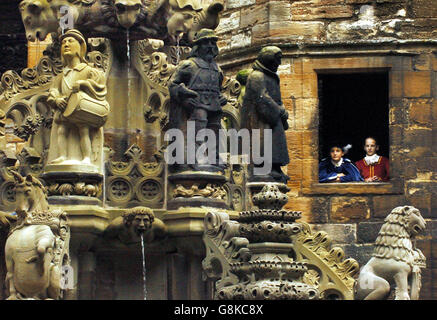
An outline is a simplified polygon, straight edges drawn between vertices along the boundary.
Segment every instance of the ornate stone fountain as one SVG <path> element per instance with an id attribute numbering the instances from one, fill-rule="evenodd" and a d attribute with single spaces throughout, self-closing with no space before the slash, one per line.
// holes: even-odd
<path id="1" fill-rule="evenodd" d="M 2 75 L 0 93 L 0 210 L 7 212 L 0 215 L 5 234 L 10 231 L 9 240 L 19 228 L 44 225 L 51 241 L 45 250 L 32 261 L 37 269 L 39 261 L 44 261 L 43 275 L 59 277 L 59 267 L 68 266 L 73 271 L 67 290 L 47 285 L 26 292 L 30 280 L 25 277 L 18 296 L 11 288 L 5 296 L 14 298 L 129 299 L 152 299 L 352 299 L 354 278 L 359 266 L 354 259 L 345 259 L 341 248 L 331 248 L 331 240 L 325 232 L 312 232 L 308 224 L 297 222 L 301 213 L 282 210 L 289 190 L 280 166 L 288 162 L 288 154 L 273 161 L 274 174 L 256 175 L 252 164 L 233 163 L 212 165 L 201 161 L 184 165 L 166 165 L 164 151 L 168 144 L 163 133 L 174 128 L 181 129 L 186 143 L 190 140 L 185 120 L 194 119 L 196 133 L 205 119 L 192 112 L 199 103 L 209 106 L 207 127 L 215 131 L 222 127 L 255 129 L 265 125 L 280 126 L 275 132 L 285 139 L 288 115 L 281 105 L 279 90 L 270 104 L 279 108 L 275 119 L 266 120 L 250 111 L 252 95 L 261 89 L 257 83 L 260 70 L 242 73 L 246 92 L 237 80 L 224 77 L 214 60 L 198 47 L 204 46 L 215 57 L 213 48 L 217 39 L 213 31 L 217 26 L 224 3 L 215 0 L 203 6 L 196 0 L 145 1 L 141 0 L 62 0 L 42 1 L 24 0 L 19 4 L 28 39 L 42 41 L 51 32 L 53 40 L 36 66 L 18 73 L 9 70 Z M 23 205 L 22 189 L 23 179 L 47 193 L 45 208 L 34 212 Z M 275 72 L 280 62 L 279 48 L 268 48 L 257 61 Z M 24 145 L 14 153 L 6 147 L 5 122 Z M 198 69 L 208 73 L 209 81 L 186 81 L 186 74 L 197 75 Z M 15 277 L 16 270 L 4 265 L 1 269 L 9 281 Z M 25 215 L 34 217 L 23 223 Z M 179 107 L 184 112 L 175 114 Z"/>

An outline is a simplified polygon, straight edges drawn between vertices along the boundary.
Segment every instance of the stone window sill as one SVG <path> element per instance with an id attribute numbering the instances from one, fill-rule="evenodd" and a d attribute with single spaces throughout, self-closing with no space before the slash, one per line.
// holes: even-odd
<path id="1" fill-rule="evenodd" d="M 308 195 L 323 194 L 402 194 L 402 187 L 398 181 L 389 181 L 391 182 L 372 183 L 360 182 L 338 183 L 313 183 L 308 187 L 303 189 L 303 193 Z"/>

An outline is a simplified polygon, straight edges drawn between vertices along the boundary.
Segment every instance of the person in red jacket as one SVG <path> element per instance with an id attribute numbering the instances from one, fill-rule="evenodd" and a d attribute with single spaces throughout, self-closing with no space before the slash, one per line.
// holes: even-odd
<path id="1" fill-rule="evenodd" d="M 361 175 L 364 179 L 365 182 L 385 182 L 389 180 L 389 160 L 385 157 L 378 155 L 377 152 L 379 149 L 376 139 L 372 137 L 369 137 L 365 139 L 364 149 L 366 153 L 365 157 L 355 163 L 356 166 L 359 170 Z"/>

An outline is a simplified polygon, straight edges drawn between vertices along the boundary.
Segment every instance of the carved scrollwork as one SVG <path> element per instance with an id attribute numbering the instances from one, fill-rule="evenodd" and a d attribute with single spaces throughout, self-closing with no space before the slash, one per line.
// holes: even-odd
<path id="1" fill-rule="evenodd" d="M 50 196 L 67 196 L 74 195 L 92 197 L 96 197 L 100 196 L 101 192 L 101 185 L 96 183 L 92 184 L 83 182 L 78 182 L 76 183 L 65 183 L 59 184 L 55 183 L 48 186 L 48 192 Z"/>
<path id="2" fill-rule="evenodd" d="M 3 74 L 1 80 L 2 95 L 4 100 L 7 101 L 11 100 L 15 95 L 24 91 L 47 84 L 55 76 L 62 70 L 62 64 L 59 58 L 53 59 L 45 55 L 34 68 L 26 68 L 22 70 L 21 75 L 14 71 L 8 71 Z"/>
<path id="3" fill-rule="evenodd" d="M 197 196 L 203 197 L 207 197 L 217 199 L 223 199 L 227 196 L 227 192 L 222 186 L 214 184 L 208 184 L 204 187 L 200 187 L 199 184 L 194 183 L 190 188 L 185 188 L 182 184 L 177 184 L 173 192 L 173 198 L 183 197 L 184 198 L 189 198 Z"/>
<path id="4" fill-rule="evenodd" d="M 298 235 L 295 242 L 298 256 L 309 264 L 309 270 L 317 270 L 318 276 L 315 275 L 316 271 L 312 271 L 303 278 L 309 284 L 317 282 L 317 287 L 321 293 L 322 297 L 326 299 L 353 299 L 353 289 L 355 281 L 355 277 L 359 270 L 358 262 L 352 258 L 344 259 L 344 251 L 338 247 L 331 248 L 332 241 L 327 233 L 323 231 L 312 232 L 309 224 L 302 222 L 302 230 Z"/>

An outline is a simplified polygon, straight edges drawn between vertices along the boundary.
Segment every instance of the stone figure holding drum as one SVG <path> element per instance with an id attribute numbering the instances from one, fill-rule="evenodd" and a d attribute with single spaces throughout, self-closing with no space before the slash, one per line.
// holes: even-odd
<path id="1" fill-rule="evenodd" d="M 61 55 L 63 66 L 63 70 L 55 79 L 48 96 L 47 101 L 54 109 L 54 124 L 52 130 L 51 144 L 49 152 L 49 164 L 94 164 L 98 158 L 92 154 L 93 142 L 97 137 L 102 140 L 101 128 L 104 124 L 109 111 L 109 105 L 105 98 L 107 93 L 104 74 L 99 70 L 87 64 L 85 58 L 87 50 L 86 40 L 79 31 L 73 29 L 68 31 L 60 37 L 61 45 Z"/>

